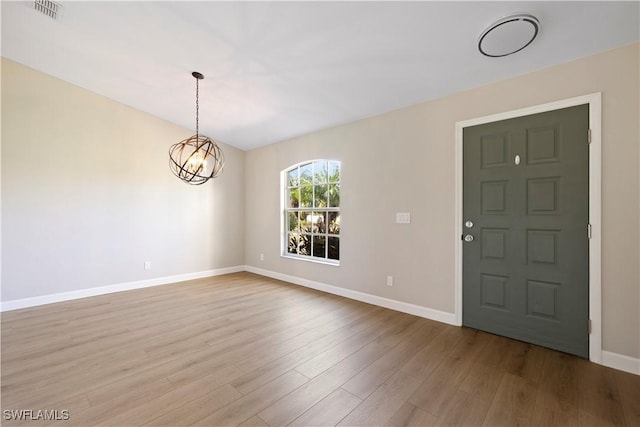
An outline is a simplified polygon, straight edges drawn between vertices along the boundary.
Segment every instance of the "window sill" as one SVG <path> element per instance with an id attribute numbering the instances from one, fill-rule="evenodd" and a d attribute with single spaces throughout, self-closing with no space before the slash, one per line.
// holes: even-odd
<path id="1" fill-rule="evenodd" d="M 287 254 L 285 255 L 281 255 L 282 258 L 286 258 L 296 260 L 309 262 L 333 266 L 340 266 L 340 262 L 336 260 L 318 259 L 292 255 L 291 254 Z"/>

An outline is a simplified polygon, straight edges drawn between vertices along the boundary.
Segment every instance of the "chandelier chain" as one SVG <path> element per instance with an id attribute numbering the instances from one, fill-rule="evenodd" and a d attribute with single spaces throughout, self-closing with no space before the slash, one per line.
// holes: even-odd
<path id="1" fill-rule="evenodd" d="M 200 79 L 196 78 L 196 126 L 196 136 L 198 136 L 199 132 L 199 80 Z"/>

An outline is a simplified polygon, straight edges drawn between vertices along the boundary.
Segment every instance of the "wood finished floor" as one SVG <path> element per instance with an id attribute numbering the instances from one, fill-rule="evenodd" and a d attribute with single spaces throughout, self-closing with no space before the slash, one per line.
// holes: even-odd
<path id="1" fill-rule="evenodd" d="M 1 409 L 69 410 L 69 421 L 3 421 L 3 425 L 214 426 L 243 425 L 250 426 L 398 425 L 435 426 L 455 425 L 488 426 L 580 426 L 595 425 L 640 426 L 640 378 L 558 352 L 466 328 L 459 328 L 245 273 L 114 294 L 2 313 Z"/>

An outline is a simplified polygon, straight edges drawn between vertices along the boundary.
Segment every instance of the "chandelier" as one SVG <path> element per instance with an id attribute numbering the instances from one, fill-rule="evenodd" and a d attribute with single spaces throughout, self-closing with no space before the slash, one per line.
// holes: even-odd
<path id="1" fill-rule="evenodd" d="M 171 146 L 169 150 L 170 159 L 169 163 L 171 171 L 179 178 L 186 183 L 194 185 L 200 185 L 217 176 L 222 172 L 224 165 L 224 156 L 222 151 L 216 142 L 212 139 L 206 136 L 199 134 L 199 81 L 205 77 L 199 72 L 193 72 L 192 75 L 196 80 L 196 134 L 182 141 Z"/>

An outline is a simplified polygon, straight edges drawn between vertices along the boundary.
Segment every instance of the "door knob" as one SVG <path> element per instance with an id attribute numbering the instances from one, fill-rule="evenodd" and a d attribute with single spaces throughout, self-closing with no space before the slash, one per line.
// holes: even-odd
<path id="1" fill-rule="evenodd" d="M 474 239 L 473 235 L 465 235 L 464 237 L 464 241 L 467 242 L 472 242 Z"/>
<path id="2" fill-rule="evenodd" d="M 475 225 L 474 224 L 472 221 L 468 220 L 465 223 L 465 227 L 467 228 L 471 228 Z"/>

